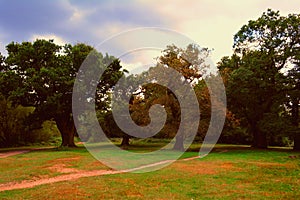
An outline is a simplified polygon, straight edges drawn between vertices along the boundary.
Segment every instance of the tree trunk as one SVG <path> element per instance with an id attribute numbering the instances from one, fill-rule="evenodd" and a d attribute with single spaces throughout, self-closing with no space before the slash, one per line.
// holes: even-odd
<path id="1" fill-rule="evenodd" d="M 300 134 L 299 133 L 296 135 L 294 135 L 294 148 L 292 149 L 296 150 L 300 150 Z"/>
<path id="2" fill-rule="evenodd" d="M 299 118 L 299 99 L 298 97 L 294 97 L 293 99 L 292 97 L 292 123 L 297 129 L 299 126 L 299 122 L 298 124 Z M 300 133 L 295 133 L 294 136 L 294 148 L 292 149 L 296 150 L 300 150 Z"/>
<path id="3" fill-rule="evenodd" d="M 252 147 L 256 148 L 260 148 L 265 149 L 267 148 L 267 139 L 266 134 L 259 131 L 259 129 L 258 129 L 256 124 L 252 124 L 250 128 L 251 131 L 253 135 L 253 142 Z"/>
<path id="4" fill-rule="evenodd" d="M 183 140 L 184 142 L 183 137 L 181 134 L 179 134 L 176 136 L 176 140 L 174 145 L 173 150 L 180 151 L 184 151 L 184 149 Z"/>
<path id="5" fill-rule="evenodd" d="M 61 134 L 62 140 L 61 146 L 66 147 L 76 147 L 75 142 L 74 144 L 75 128 L 74 122 L 71 116 L 70 115 L 68 116 L 62 116 L 58 117 L 55 119 L 58 129 L 59 130 Z"/>
<path id="6" fill-rule="evenodd" d="M 122 142 L 121 143 L 121 147 L 125 147 L 129 146 L 129 141 L 130 139 L 128 135 L 123 135 Z"/>

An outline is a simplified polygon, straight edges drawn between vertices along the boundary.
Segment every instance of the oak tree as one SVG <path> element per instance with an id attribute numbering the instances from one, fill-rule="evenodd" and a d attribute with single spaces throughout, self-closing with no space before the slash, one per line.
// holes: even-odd
<path id="1" fill-rule="evenodd" d="M 54 120 L 61 134 L 62 140 L 62 146 L 75 146 L 74 137 L 76 133 L 72 112 L 72 91 L 76 75 L 82 63 L 89 54 L 94 48 L 85 44 L 80 44 L 72 45 L 68 44 L 61 46 L 54 43 L 53 40 L 35 40 L 37 41 L 19 43 L 11 42 L 7 47 L 8 56 L 6 59 L 6 66 L 5 73 L 8 79 L 12 78 L 15 80 L 10 87 L 9 95 L 12 102 L 25 106 L 32 106 L 36 108 L 31 116 L 30 114 L 30 121 L 33 127 L 40 126 L 42 122 L 49 119 Z M 108 104 L 101 102 L 101 96 L 110 88 L 114 78 L 122 73 L 119 71 L 121 67 L 117 61 L 116 64 L 109 66 L 99 84 L 97 95 L 101 95 L 96 103 L 97 107 L 102 109 Z M 99 52 L 96 53 L 101 63 L 107 62 L 110 63 L 117 59 L 107 55 L 105 57 Z M 105 63 L 98 67 L 106 67 Z"/>

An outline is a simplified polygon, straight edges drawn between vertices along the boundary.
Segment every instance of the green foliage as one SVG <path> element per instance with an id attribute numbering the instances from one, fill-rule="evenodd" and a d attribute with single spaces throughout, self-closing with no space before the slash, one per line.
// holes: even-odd
<path id="1" fill-rule="evenodd" d="M 20 105 L 14 106 L 1 95 L 0 104 L 0 148 L 7 147 L 27 145 L 38 144 L 56 144 L 56 139 L 59 135 L 59 131 L 57 129 L 55 122 L 51 121 L 47 121 L 43 122 L 41 127 L 32 131 L 26 122 L 29 115 L 34 112 L 35 107 L 24 107 Z"/>
<path id="2" fill-rule="evenodd" d="M 2 96 L 0 96 L 0 147 L 6 147 L 22 145 L 27 144 L 29 140 L 30 142 L 29 133 L 27 127 L 25 124 L 25 120 L 28 115 L 34 111 L 34 108 L 32 107 L 14 106 Z"/>
<path id="3" fill-rule="evenodd" d="M 248 128 L 249 132 L 253 135 L 253 146 L 265 148 L 267 145 L 267 136 L 270 139 L 269 144 L 273 144 L 271 138 L 277 135 L 283 135 L 288 136 L 287 130 L 291 129 L 291 123 L 286 123 L 286 116 L 280 113 L 286 113 L 290 112 L 286 108 L 291 96 L 290 90 L 291 83 L 296 81 L 295 77 L 290 74 L 284 74 L 282 70 L 289 65 L 294 67 L 293 71 L 297 66 L 292 64 L 298 61 L 297 57 L 299 50 L 298 46 L 300 35 L 299 31 L 300 21 L 300 15 L 292 14 L 286 17 L 279 16 L 279 12 L 272 11 L 270 9 L 256 20 L 250 20 L 246 26 L 245 24 L 234 37 L 234 42 L 235 54 L 230 58 L 223 58 L 219 64 L 219 67 L 225 80 L 229 109 L 235 113 L 242 121 L 243 126 Z"/>
<path id="4" fill-rule="evenodd" d="M 252 143 L 253 137 L 252 135 L 248 133 L 246 128 L 241 127 L 237 127 L 235 128 L 228 128 L 224 129 L 222 133 L 218 142 L 218 143 L 229 144 L 244 144 L 249 145 Z"/>
<path id="5" fill-rule="evenodd" d="M 291 120 L 284 116 L 281 116 L 275 113 L 267 113 L 259 123 L 260 130 L 266 134 L 268 138 L 269 144 L 269 145 L 274 146 L 291 146 L 291 142 L 293 137 L 293 135 L 297 130 L 297 128 L 296 128 L 292 125 Z"/>
<path id="6" fill-rule="evenodd" d="M 58 130 L 55 122 L 47 120 L 42 123 L 42 127 L 39 129 L 35 129 L 31 131 L 30 132 L 30 139 L 26 139 L 31 143 L 34 144 L 38 143 L 43 144 L 47 144 L 57 146 L 59 141 L 60 134 L 59 130 Z"/>
<path id="7" fill-rule="evenodd" d="M 28 116 L 33 110 L 33 108 L 27 108 L 20 106 L 15 107 L 11 105 L 12 104 L 8 101 L 2 96 L 1 95 L 0 104 L 0 147 L 6 147 L 23 144 L 26 142 L 26 126 L 24 125 L 24 121 L 27 115 Z"/>
<path id="8" fill-rule="evenodd" d="M 63 146 L 75 146 L 74 142 L 75 128 L 72 115 L 72 96 L 73 86 L 77 72 L 85 59 L 93 50 L 93 55 L 98 63 L 97 67 L 103 68 L 108 67 L 103 76 L 98 86 L 96 102 L 97 109 L 107 109 L 108 105 L 106 97 L 106 93 L 123 73 L 120 71 L 121 67 L 119 61 L 111 56 L 106 55 L 104 56 L 100 53 L 94 50 L 94 48 L 85 44 L 77 44 L 73 46 L 68 44 L 62 46 L 56 45 L 53 41 L 37 40 L 33 42 L 11 43 L 7 46 L 8 57 L 5 60 L 5 64 L 1 73 L 0 81 L 4 83 L 0 90 L 16 105 L 31 106 L 35 107 L 34 111 L 27 121 L 31 122 L 31 129 L 40 128 L 42 124 L 45 120 L 54 120 L 61 134 Z"/>

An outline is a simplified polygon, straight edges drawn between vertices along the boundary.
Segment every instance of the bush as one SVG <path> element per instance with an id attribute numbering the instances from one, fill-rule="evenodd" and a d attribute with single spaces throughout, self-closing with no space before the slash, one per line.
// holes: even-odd
<path id="1" fill-rule="evenodd" d="M 18 105 L 13 106 L 10 102 L 5 99 L 4 97 L 0 96 L 0 147 L 7 147 L 23 145 L 26 143 L 26 138 L 27 140 L 28 133 L 26 129 L 25 120 L 28 115 L 33 112 L 34 108 L 32 107 L 25 107 Z"/>
<path id="2" fill-rule="evenodd" d="M 44 123 L 43 121 L 42 128 L 40 129 L 38 129 L 30 131 L 28 134 L 27 142 L 34 143 L 46 144 L 53 143 L 57 143 L 57 138 L 60 137 L 60 133 L 56 126 L 56 123 L 53 121 L 45 121 Z"/>
<path id="3" fill-rule="evenodd" d="M 39 143 L 40 144 L 52 144 L 57 143 L 57 139 L 60 135 L 60 134 L 56 126 L 55 122 L 51 121 L 45 121 L 42 125 L 40 129 L 30 130 L 28 125 L 26 123 L 28 116 L 34 111 L 34 107 L 25 107 L 18 105 L 13 105 L 8 101 L 4 97 L 0 96 L 0 147 L 9 147 L 30 145 Z"/>
<path id="4" fill-rule="evenodd" d="M 250 145 L 252 142 L 252 136 L 248 133 L 246 128 L 238 127 L 237 128 L 231 129 L 224 129 L 219 139 L 218 143 L 235 144 L 239 144 Z"/>

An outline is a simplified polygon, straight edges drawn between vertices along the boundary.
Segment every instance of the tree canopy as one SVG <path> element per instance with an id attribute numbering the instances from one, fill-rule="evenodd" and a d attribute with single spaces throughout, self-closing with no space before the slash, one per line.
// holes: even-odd
<path id="1" fill-rule="evenodd" d="M 298 61 L 300 32 L 299 33 L 300 19 L 300 15 L 292 14 L 286 17 L 280 16 L 279 12 L 269 10 L 256 20 L 251 20 L 245 25 L 238 32 L 234 37 L 234 44 L 235 52 L 233 56 L 223 58 L 219 64 L 219 68 L 226 78 L 227 92 L 230 109 L 236 113 L 241 119 L 245 120 L 249 127 L 249 131 L 253 136 L 253 147 L 267 148 L 267 136 L 271 134 L 272 129 L 265 129 L 266 123 L 272 123 L 273 120 L 277 121 L 285 116 L 283 113 L 288 111 L 285 106 L 286 101 L 292 104 L 290 92 L 291 82 L 296 81 L 290 74 L 297 68 L 295 64 Z M 298 108 L 299 100 L 292 103 Z M 285 74 L 284 71 L 290 71 Z"/>
<path id="2" fill-rule="evenodd" d="M 166 111 L 166 124 L 156 137 L 173 138 L 182 120 L 182 108 L 176 92 L 167 87 L 160 84 L 157 80 L 162 80 L 169 75 L 163 69 L 173 70 L 181 74 L 181 82 L 191 86 L 195 93 L 201 114 L 198 130 L 198 138 L 203 139 L 209 128 L 212 116 L 212 97 L 219 94 L 211 94 L 205 78 L 213 82 L 215 77 L 210 72 L 206 60 L 210 53 L 209 49 L 200 47 L 194 44 L 181 48 L 173 44 L 166 47 L 157 59 L 157 65 L 153 66 L 147 71 L 139 75 L 131 75 L 121 79 L 127 71 L 121 68 L 120 60 L 110 55 L 100 53 L 91 46 L 82 43 L 59 45 L 55 44 L 53 40 L 38 40 L 31 42 L 24 42 L 20 43 L 12 42 L 6 46 L 7 56 L 0 55 L 0 93 L 1 117 L 0 145 L 12 144 L 14 139 L 10 133 L 19 136 L 21 132 L 27 134 L 31 131 L 41 128 L 48 119 L 54 121 L 61 135 L 62 141 L 62 146 L 75 146 L 74 137 L 78 131 L 86 131 L 83 140 L 95 139 L 91 130 L 75 130 L 72 110 L 73 86 L 76 79 L 80 83 L 95 85 L 96 91 L 85 91 L 79 102 L 91 102 L 95 104 L 98 119 L 105 132 L 110 136 L 123 137 L 123 145 L 129 145 L 129 137 L 115 121 L 112 110 L 112 99 L 114 91 L 120 92 L 119 96 L 131 94 L 130 102 L 125 102 L 131 117 L 137 126 L 146 126 L 157 119 L 151 119 L 149 111 L 153 105 L 160 104 Z M 231 56 L 223 57 L 218 64 L 226 89 L 228 105 L 225 127 L 225 131 L 235 131 L 251 140 L 254 147 L 265 148 L 269 145 L 281 145 L 284 137 L 294 140 L 294 149 L 300 149 L 299 111 L 300 103 L 300 14 L 281 16 L 279 12 L 269 9 L 256 19 L 248 21 L 234 36 L 233 41 L 234 52 Z M 95 74 L 94 69 L 82 74 L 80 68 L 88 56 L 92 56 L 95 62 L 95 67 L 103 72 L 101 77 L 88 81 L 90 74 Z M 177 134 L 174 149 L 179 150 L 184 150 L 183 140 L 189 136 L 189 125 L 187 125 L 183 134 Z M 119 81 L 135 83 L 140 88 L 126 87 L 122 89 L 116 86 Z M 221 111 L 225 103 L 216 98 L 214 104 Z M 84 113 L 82 118 L 77 120 L 89 120 L 91 113 Z M 231 137 L 232 142 L 245 141 Z M 170 81 L 170 87 L 179 83 Z M 78 88 L 80 91 L 88 88 Z"/>
<path id="3" fill-rule="evenodd" d="M 67 44 L 63 46 L 59 46 L 52 41 L 41 40 L 37 40 L 33 42 L 24 42 L 20 44 L 12 42 L 7 47 L 8 56 L 5 61 L 5 67 L 2 72 L 2 81 L 7 82 L 7 87 L 2 90 L 14 104 L 19 104 L 25 106 L 32 106 L 36 108 L 30 116 L 32 128 L 40 126 L 43 121 L 51 119 L 55 121 L 62 137 L 62 146 L 75 146 L 74 141 L 74 136 L 76 133 L 72 115 L 72 91 L 76 75 L 83 61 L 94 48 L 85 44 L 79 44 L 73 45 Z M 103 99 L 100 96 L 105 94 L 112 84 L 114 78 L 122 74 L 119 62 L 113 65 L 109 65 L 104 77 L 103 76 L 98 88 L 99 99 Z M 98 59 L 103 63 L 100 67 L 106 67 L 105 63 L 112 62 L 117 59 L 107 55 L 103 56 L 101 53 L 97 52 Z M 97 104 L 102 108 L 106 106 L 99 100 Z"/>

